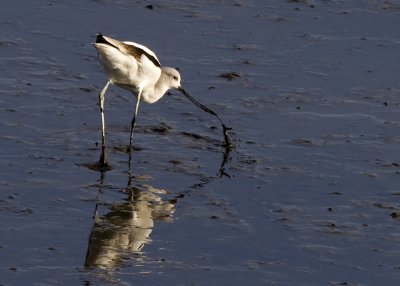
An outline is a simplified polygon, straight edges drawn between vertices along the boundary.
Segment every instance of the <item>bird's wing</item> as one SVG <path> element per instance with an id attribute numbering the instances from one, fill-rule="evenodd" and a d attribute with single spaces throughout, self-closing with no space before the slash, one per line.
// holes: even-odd
<path id="1" fill-rule="evenodd" d="M 96 43 L 100 43 L 107 44 L 114 47 L 122 52 L 122 53 L 131 55 L 139 62 L 140 62 L 143 55 L 149 59 L 156 67 L 161 67 L 160 63 L 158 59 L 155 54 L 151 50 L 144 46 L 133 42 L 122 42 L 103 35 L 99 34 L 96 39 Z"/>
<path id="2" fill-rule="evenodd" d="M 161 67 L 161 65 L 158 59 L 155 54 L 151 50 L 144 46 L 133 42 L 123 42 L 120 44 L 122 44 L 128 53 L 132 55 L 139 61 L 143 55 L 147 57 L 156 67 Z"/>

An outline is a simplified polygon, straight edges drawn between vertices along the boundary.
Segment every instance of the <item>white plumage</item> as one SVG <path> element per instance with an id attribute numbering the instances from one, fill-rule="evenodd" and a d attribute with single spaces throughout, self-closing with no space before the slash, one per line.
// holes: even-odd
<path id="1" fill-rule="evenodd" d="M 155 53 L 143 45 L 133 42 L 128 41 L 122 42 L 99 34 L 96 38 L 95 48 L 97 49 L 100 61 L 108 78 L 109 79 L 99 95 L 100 106 L 102 122 L 102 155 L 99 160 L 102 165 L 107 166 L 105 132 L 104 109 L 104 104 L 105 94 L 110 84 L 115 85 L 132 92 L 137 98 L 135 112 L 131 122 L 131 126 L 130 147 L 132 144 L 132 138 L 140 101 L 151 103 L 157 102 L 169 89 L 176 89 L 181 92 L 195 104 L 205 111 L 216 116 L 222 125 L 224 133 L 226 145 L 230 144 L 229 138 L 226 132 L 229 128 L 226 127 L 216 113 L 198 102 L 185 91 L 181 86 L 181 78 L 179 73 L 176 69 L 169 67 L 162 67 Z"/>

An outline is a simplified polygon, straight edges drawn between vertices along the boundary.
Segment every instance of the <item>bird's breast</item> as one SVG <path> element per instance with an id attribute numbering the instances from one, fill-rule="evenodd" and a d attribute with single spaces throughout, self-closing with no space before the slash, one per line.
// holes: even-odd
<path id="1" fill-rule="evenodd" d="M 153 86 L 153 88 L 145 89 L 142 92 L 141 97 L 141 101 L 151 104 L 156 102 L 164 95 L 156 92 L 158 91 L 156 91 Z"/>

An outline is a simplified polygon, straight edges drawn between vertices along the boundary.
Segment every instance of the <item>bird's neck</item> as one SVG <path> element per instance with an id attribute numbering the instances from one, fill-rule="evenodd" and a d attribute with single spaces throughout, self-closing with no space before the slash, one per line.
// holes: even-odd
<path id="1" fill-rule="evenodd" d="M 166 83 L 168 82 L 166 78 L 168 76 L 163 73 L 162 72 L 159 79 L 157 82 L 154 87 L 154 94 L 160 97 L 158 98 L 161 98 L 167 91 L 170 88 L 168 84 Z"/>
<path id="2" fill-rule="evenodd" d="M 166 83 L 165 85 L 165 80 L 162 78 L 166 76 L 162 72 L 158 81 L 157 81 L 155 85 L 149 88 L 145 88 L 142 92 L 141 96 L 141 100 L 147 103 L 154 103 L 160 99 L 166 93 L 169 88 L 169 87 Z"/>

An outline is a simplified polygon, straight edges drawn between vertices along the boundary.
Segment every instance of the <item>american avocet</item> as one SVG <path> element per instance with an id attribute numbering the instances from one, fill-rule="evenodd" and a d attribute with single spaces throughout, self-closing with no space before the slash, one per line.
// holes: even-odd
<path id="1" fill-rule="evenodd" d="M 104 104 L 105 94 L 110 84 L 113 84 L 130 91 L 137 97 L 136 108 L 131 123 L 129 151 L 131 149 L 133 132 L 135 125 L 140 101 L 148 103 L 153 103 L 157 101 L 170 89 L 177 89 L 197 106 L 203 110 L 215 116 L 221 122 L 225 141 L 224 145 L 229 148 L 231 145 L 227 132 L 230 128 L 226 127 L 218 115 L 213 111 L 198 102 L 183 89 L 180 82 L 181 78 L 179 73 L 176 69 L 169 67 L 161 67 L 160 63 L 154 52 L 142 45 L 132 42 L 123 42 L 98 34 L 94 45 L 98 52 L 100 61 L 109 80 L 99 94 L 102 128 L 102 155 L 99 163 L 107 166 L 106 149 L 104 110 Z"/>

